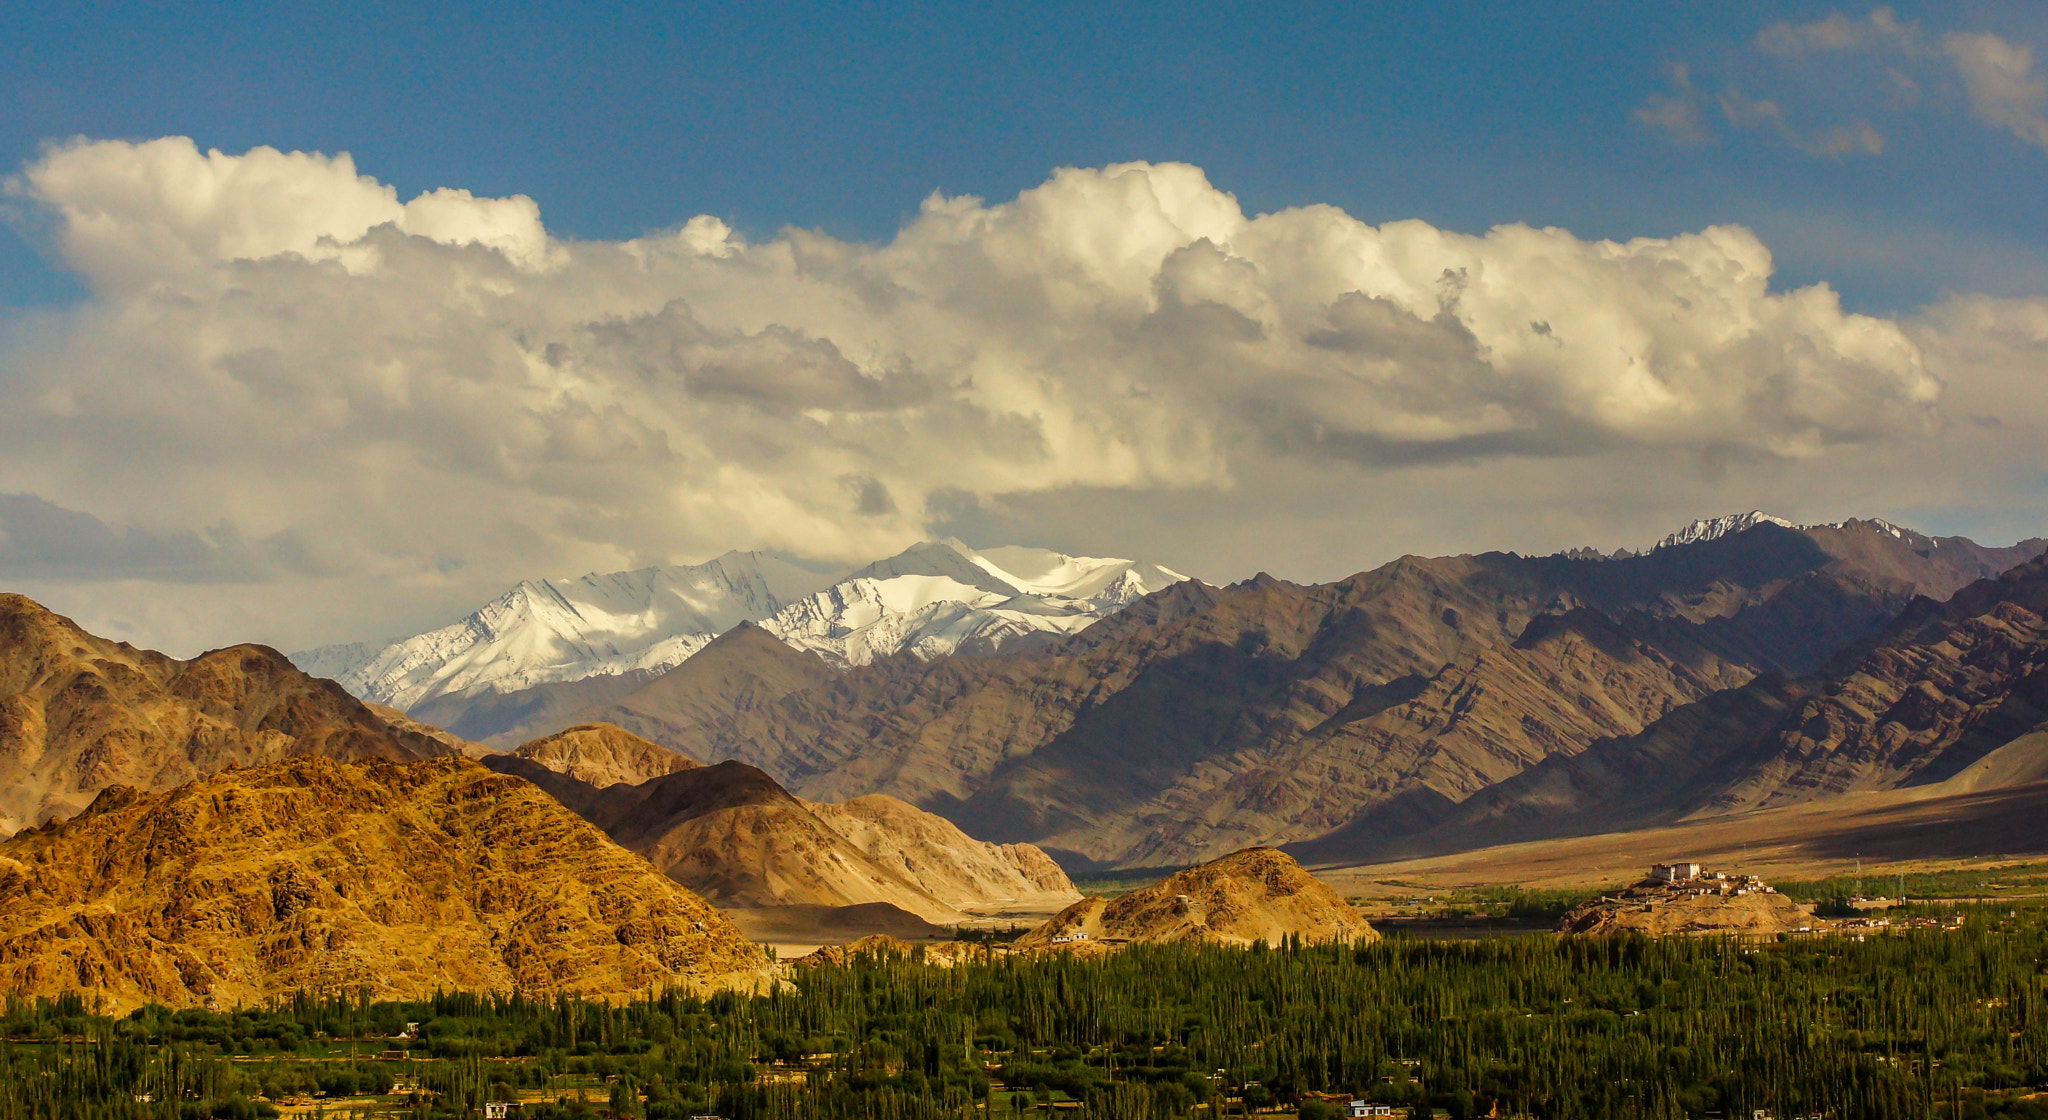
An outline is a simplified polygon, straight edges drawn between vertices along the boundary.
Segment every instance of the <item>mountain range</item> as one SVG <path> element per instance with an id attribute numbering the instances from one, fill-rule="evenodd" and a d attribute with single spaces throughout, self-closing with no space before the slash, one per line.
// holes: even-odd
<path id="1" fill-rule="evenodd" d="M 1315 844 L 1336 853 L 1361 832 L 1381 840 L 1436 826 L 1446 807 L 1672 719 L 1671 728 L 1820 672 L 1837 656 L 1879 635 L 1919 599 L 1938 601 L 2041 553 L 2042 540 L 1997 549 L 1870 520 L 1798 528 L 1762 513 L 1697 522 L 1643 554 L 1408 558 L 1326 585 L 1297 585 L 1262 575 L 1226 588 L 1180 580 L 1063 639 L 996 657 L 888 657 L 843 669 L 749 627 L 736 628 L 670 674 L 557 719 L 606 719 L 703 760 L 735 759 L 759 768 L 802 798 L 834 802 L 882 792 L 952 819 L 981 840 L 1038 843 L 1073 867 L 1181 866 L 1254 845 Z"/>
<path id="2" fill-rule="evenodd" d="M 292 654 L 292 661 L 311 675 L 332 678 L 365 700 L 390 705 L 469 738 L 502 741 L 532 727 L 535 704 L 561 710 L 617 698 L 682 663 L 739 622 L 748 622 L 840 669 L 905 652 L 924 658 L 983 653 L 1073 633 L 1149 593 L 1186 578 L 1165 568 L 1136 561 L 1072 556 L 1041 549 L 1009 547 L 977 551 L 951 539 L 925 542 L 856 570 L 837 572 L 758 552 L 732 552 L 704 564 L 522 583 L 453 625 L 379 646 L 351 643 Z M 514 692 L 530 694 L 514 705 L 499 699 Z"/>
<path id="3" fill-rule="evenodd" d="M 1141 564 L 934 542 L 803 592 L 793 564 L 753 557 L 631 581 L 521 585 L 533 611 L 390 679 L 438 693 L 403 711 L 308 674 L 273 649 L 237 645 L 184 661 L 99 638 L 21 596 L 0 595 L 0 833 L 0 982 L 40 992 L 91 985 L 127 1001 L 243 999 L 385 971 L 395 991 L 451 983 L 624 990 L 649 983 L 746 984 L 765 976 L 743 938 L 703 914 L 895 915 L 888 928 L 927 930 L 995 913 L 1068 909 L 1062 930 L 1100 936 L 1262 937 L 1270 920 L 1347 937 L 1344 913 L 1304 886 L 1288 855 L 1322 868 L 1696 822 L 1769 820 L 1893 794 L 1941 810 L 1992 798 L 1940 827 L 2000 829 L 1970 850 L 2041 850 L 2007 811 L 2048 786 L 2048 540 L 1994 548 L 1868 519 L 1802 527 L 1756 513 L 1698 521 L 1640 552 L 1408 557 L 1323 585 L 1256 577 L 1219 588 Z M 1200 865 L 1257 894 L 1183 877 L 1130 902 L 1079 901 L 1069 871 Z M 658 631 L 722 624 L 679 662 L 569 678 Z M 449 934 L 401 966 L 398 948 L 445 924 Z M 618 621 L 657 595 L 660 626 Z M 356 667 L 407 663 L 395 645 Z M 535 921 L 558 933 L 529 945 Z"/>
<path id="4" fill-rule="evenodd" d="M 229 647 L 185 661 L 100 638 L 23 596 L 0 593 L 0 835 L 81 810 L 103 789 L 117 784 L 159 791 L 231 766 L 254 766 L 289 756 L 316 755 L 332 758 L 411 760 L 455 753 L 453 747 L 422 731 L 393 727 L 335 683 L 306 676 L 275 650 L 253 644 Z"/>

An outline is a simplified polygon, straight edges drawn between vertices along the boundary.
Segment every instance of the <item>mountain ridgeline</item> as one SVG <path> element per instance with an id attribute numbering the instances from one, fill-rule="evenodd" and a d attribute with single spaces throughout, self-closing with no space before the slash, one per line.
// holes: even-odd
<path id="1" fill-rule="evenodd" d="M 1029 844 L 998 845 L 971 839 L 951 823 L 888 796 L 867 796 L 843 804 L 813 803 L 794 797 L 759 769 L 731 760 L 707 767 L 687 766 L 634 783 L 592 784 L 586 767 L 557 750 L 522 750 L 484 759 L 485 766 L 539 787 L 674 880 L 728 909 L 890 907 L 933 924 L 955 924 L 973 915 L 1010 911 L 1039 912 L 1065 905 L 1080 897 L 1056 863 Z M 613 742 L 636 739 L 623 729 L 598 725 Z M 639 754 L 662 749 L 644 742 Z"/>
<path id="2" fill-rule="evenodd" d="M 992 657 L 892 655 L 841 670 L 743 627 L 659 679 L 568 716 L 614 720 L 694 758 L 737 760 L 758 768 L 803 799 L 838 802 L 881 792 L 948 817 L 982 840 L 1039 844 L 1074 868 L 1186 865 L 1252 846 L 1290 844 L 1331 859 L 1364 854 L 1422 832 L 1585 754 L 1642 736 L 1720 735 L 1732 745 L 1752 726 L 1732 710 L 1800 703 L 1815 679 L 1882 639 L 1897 621 L 2042 553 L 2042 540 L 1990 549 L 1960 538 L 1932 538 L 1876 520 L 1795 529 L 1761 515 L 1710 523 L 1643 555 L 1409 557 L 1332 584 L 1304 586 L 1262 576 L 1225 588 L 1178 581 L 1053 644 Z M 1692 811 L 1766 804 L 1891 779 L 1786 779 L 1771 793 L 1708 798 Z"/>
<path id="3" fill-rule="evenodd" d="M 231 765 L 247 767 L 303 754 L 338 759 L 412 760 L 456 753 L 454 747 L 426 733 L 391 726 L 335 683 L 306 675 L 275 650 L 253 644 L 229 647 L 185 661 L 99 638 L 25 597 L 0 593 L 0 835 L 81 811 L 107 786 L 124 785 L 147 791 L 165 790 Z"/>

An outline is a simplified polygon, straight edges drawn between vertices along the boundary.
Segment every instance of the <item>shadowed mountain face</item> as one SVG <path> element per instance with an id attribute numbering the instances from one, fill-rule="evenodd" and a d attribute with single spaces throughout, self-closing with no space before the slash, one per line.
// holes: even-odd
<path id="1" fill-rule="evenodd" d="M 1227 589 L 1177 583 L 1047 650 L 1001 658 L 886 659 L 737 711 L 704 704 L 689 717 L 688 749 L 704 758 L 736 758 L 762 768 L 805 798 L 836 800 L 882 791 L 949 816 L 985 839 L 1035 841 L 1077 863 L 1132 866 L 1188 863 L 1250 845 L 1308 840 L 1375 813 L 1459 802 L 1549 759 L 1574 756 L 1600 740 L 1633 735 L 1674 711 L 1757 677 L 1809 675 L 1839 649 L 1874 636 L 1917 594 L 1945 597 L 1963 584 L 2040 552 L 2040 541 L 2003 551 L 1915 534 L 1873 521 L 1800 531 L 1768 523 L 1730 536 L 1623 559 L 1526 558 L 1508 554 L 1402 560 L 1330 585 L 1298 586 L 1262 576 Z"/>
<path id="2" fill-rule="evenodd" d="M 2048 601 L 2048 559 L 2037 559 L 1958 591 L 1948 602 L 1918 598 L 1881 634 L 1847 649 L 1822 671 L 1804 679 L 1764 678 L 1681 709 L 1636 735 L 1602 741 L 1579 755 L 1547 760 L 1461 803 L 1414 806 L 1402 821 L 1371 816 L 1295 849 L 1305 858 L 1322 861 L 1441 852 L 1522 840 L 1602 831 L 1798 804 L 1845 793 L 1926 787 L 1945 794 L 2018 786 L 2048 779 Z"/>
<path id="3" fill-rule="evenodd" d="M 732 908 L 889 906 L 935 923 L 956 923 L 969 913 L 1019 909 L 1044 911 L 1079 897 L 1062 871 L 1043 853 L 1028 845 L 997 845 L 971 839 L 951 823 L 892 798 L 873 796 L 842 804 L 808 803 L 791 795 L 761 770 L 734 761 L 683 770 L 636 785 L 593 786 L 514 754 L 485 759 L 485 765 L 501 773 L 525 778 L 607 833 L 617 843 L 640 854 L 673 879 L 721 905 Z"/>
<path id="4" fill-rule="evenodd" d="M 609 723 L 682 752 L 703 758 L 722 727 L 747 727 L 761 711 L 789 694 L 828 685 L 838 675 L 813 652 L 794 649 L 752 623 L 743 623 L 715 639 L 691 659 L 624 696 L 574 712 L 575 721 Z"/>
<path id="5" fill-rule="evenodd" d="M 725 917 L 526 783 L 502 777 L 464 759 L 349 764 L 307 757 L 212 775 L 164 794 L 109 788 L 83 814 L 0 841 L 0 987 L 40 996 L 78 990 L 106 995 L 117 1009 L 156 1001 L 174 1006 L 251 1004 L 297 991 L 366 988 L 378 999 L 418 999 L 442 989 L 556 991 L 617 996 L 671 984 L 702 990 L 772 982 L 767 960 Z"/>
<path id="6" fill-rule="evenodd" d="M 333 682 L 309 677 L 273 649 L 249 645 L 230 647 L 184 661 L 95 637 L 23 596 L 0 594 L 0 833 L 82 810 L 101 789 L 118 784 L 151 791 L 166 789 L 231 765 L 247 767 L 298 754 L 341 759 L 415 759 L 453 753 L 453 748 L 422 733 L 392 728 Z"/>

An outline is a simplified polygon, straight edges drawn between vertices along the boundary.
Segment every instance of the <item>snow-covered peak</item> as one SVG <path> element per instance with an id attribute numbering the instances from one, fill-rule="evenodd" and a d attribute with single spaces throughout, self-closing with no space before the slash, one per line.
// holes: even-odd
<path id="1" fill-rule="evenodd" d="M 1748 530 L 1762 524 L 1768 523 L 1795 529 L 1800 527 L 1790 521 L 1756 509 L 1747 513 L 1698 520 L 1667 536 L 1653 547 L 1658 549 L 1711 541 Z"/>
<path id="2" fill-rule="evenodd" d="M 979 553 L 955 539 L 948 538 L 916 543 L 897 555 L 870 564 L 851 573 L 847 580 L 869 579 L 884 580 L 907 576 L 942 578 L 987 592 L 1007 595 L 1017 593 L 1016 585 L 979 562 Z"/>
<path id="3" fill-rule="evenodd" d="M 626 572 L 523 581 L 460 621 L 432 632 L 381 645 L 331 646 L 292 655 L 299 667 L 333 679 L 363 698 L 408 710 L 436 697 L 510 691 L 597 675 L 672 668 L 742 621 L 753 621 L 795 647 L 814 650 L 838 665 L 858 665 L 905 649 L 928 658 L 967 648 L 984 652 L 1026 633 L 1070 634 L 1141 597 L 1185 578 L 1163 567 L 1130 560 L 1071 556 L 1044 549 L 1009 547 L 977 551 L 956 540 L 926 541 L 846 575 L 824 572 L 770 554 L 734 551 L 700 565 L 655 567 Z"/>
<path id="4" fill-rule="evenodd" d="M 740 621 L 764 621 L 793 600 L 831 583 L 835 577 L 766 553 L 731 552 L 699 565 L 655 567 L 567 579 L 526 580 L 451 626 L 379 647 L 327 647 L 294 655 L 293 661 L 309 671 L 322 671 L 363 698 L 407 710 L 439 695 L 522 689 L 546 682 L 673 666 Z"/>
<path id="5" fill-rule="evenodd" d="M 1094 600 L 1106 594 L 1122 600 L 1118 605 L 1188 578 L 1163 567 L 1126 559 L 1071 556 L 1049 550 L 1012 546 L 983 550 L 975 556 L 977 563 L 1018 590 L 1028 594 L 1087 600 Z"/>
<path id="6" fill-rule="evenodd" d="M 989 652 L 1024 634 L 1072 634 L 1143 596 L 1186 578 L 1165 568 L 1132 560 L 1070 556 L 1050 550 L 1010 546 L 977 551 L 954 539 L 922 542 L 894 557 L 867 566 L 840 583 L 790 606 L 762 626 L 791 645 L 810 650 L 840 666 L 859 665 L 904 650 L 929 659 L 967 648 Z"/>

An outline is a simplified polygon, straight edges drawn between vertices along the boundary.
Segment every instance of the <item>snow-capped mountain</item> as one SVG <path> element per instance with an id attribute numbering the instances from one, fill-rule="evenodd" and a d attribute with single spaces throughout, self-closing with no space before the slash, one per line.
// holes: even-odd
<path id="1" fill-rule="evenodd" d="M 309 673 L 330 677 L 360 697 L 406 710 L 440 695 L 514 691 L 538 684 L 644 669 L 663 670 L 683 661 L 716 636 L 740 622 L 765 620 L 790 603 L 831 584 L 838 573 L 815 571 L 761 552 L 732 552 L 701 565 L 660 567 L 567 580 L 528 580 L 453 625 L 378 647 L 361 643 L 325 647 L 292 655 L 294 663 Z"/>
<path id="2" fill-rule="evenodd" d="M 1757 510 L 1748 513 L 1696 520 L 1682 529 L 1668 535 L 1655 545 L 1652 550 L 1715 540 L 1750 529 L 1765 523 L 1796 529 L 1801 527 L 1788 520 Z"/>
<path id="3" fill-rule="evenodd" d="M 761 626 L 794 647 L 811 650 L 839 666 L 860 665 L 904 649 L 927 659 L 964 650 L 992 651 L 1019 637 L 1035 633 L 1071 635 L 1142 596 L 1187 578 L 1168 569 L 1131 560 L 1069 556 L 1043 549 L 1008 547 L 978 552 L 953 539 L 924 543 L 863 569 L 839 583 L 787 608 Z"/>
<path id="4" fill-rule="evenodd" d="M 859 665 L 904 649 L 927 659 L 960 651 L 987 652 L 1028 633 L 1071 634 L 1144 595 L 1186 578 L 1163 567 L 1123 559 L 1076 557 L 1041 549 L 1009 547 L 978 552 L 955 540 L 925 542 L 839 578 L 763 554 L 734 552 L 695 567 L 663 567 L 569 580 L 527 581 L 452 626 L 381 646 L 359 643 L 324 647 L 292 655 L 293 662 L 312 674 L 330 677 L 365 699 L 408 710 L 439 696 L 511 691 L 605 674 L 673 668 L 742 620 L 753 621 L 794 647 L 812 650 L 837 666 Z"/>

